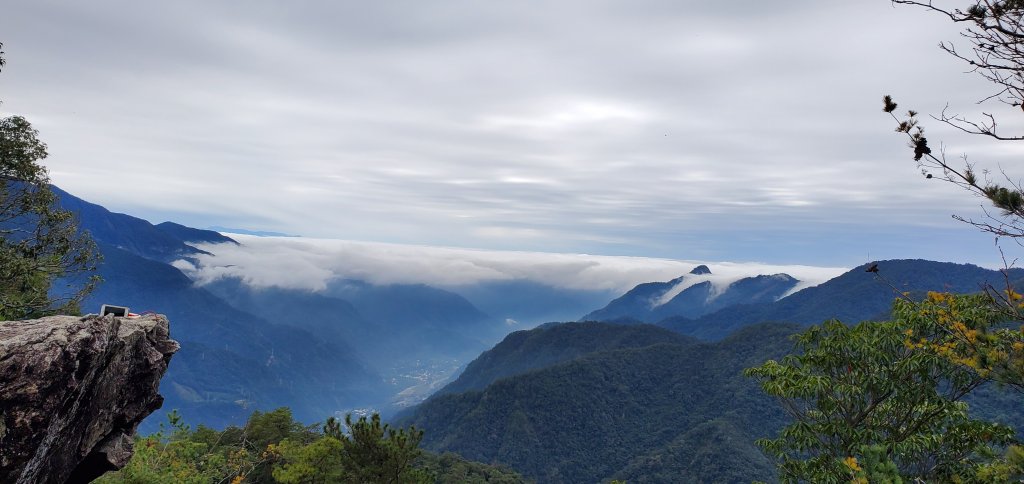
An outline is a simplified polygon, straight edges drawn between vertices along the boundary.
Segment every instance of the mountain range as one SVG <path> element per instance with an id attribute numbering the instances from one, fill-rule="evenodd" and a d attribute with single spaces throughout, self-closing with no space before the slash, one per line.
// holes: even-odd
<path id="1" fill-rule="evenodd" d="M 726 282 L 717 280 L 708 265 L 698 265 L 690 273 L 667 282 L 650 282 L 639 285 L 609 303 L 603 308 L 587 314 L 582 320 L 604 321 L 630 319 L 653 323 L 672 317 L 694 318 L 737 304 L 750 304 L 774 302 L 797 286 L 798 280 L 787 274 L 759 275 Z"/>
<path id="2" fill-rule="evenodd" d="M 98 309 L 101 304 L 128 305 L 134 313 L 150 311 L 166 314 L 172 322 L 172 334 L 182 345 L 163 380 L 164 410 L 147 420 L 142 430 L 151 430 L 164 418 L 162 414 L 176 408 L 188 421 L 215 426 L 242 423 L 251 411 L 290 405 L 298 418 L 312 422 L 340 412 L 361 408 L 387 409 L 397 396 L 413 386 L 418 390 L 402 396 L 405 405 L 419 401 L 469 360 L 503 335 L 504 325 L 494 322 L 459 295 L 435 288 L 413 285 L 376 286 L 355 281 L 340 281 L 324 294 L 276 288 L 255 289 L 231 278 L 200 287 L 170 263 L 205 252 L 189 243 L 238 243 L 219 233 L 166 222 L 158 225 L 81 200 L 55 187 L 61 206 L 77 213 L 81 229 L 91 232 L 103 257 L 98 273 L 105 280 L 82 303 L 86 311 Z M 354 304 L 338 295 L 354 298 Z"/>
<path id="3" fill-rule="evenodd" d="M 926 291 L 944 291 L 958 293 L 978 292 L 990 288 L 1001 289 L 1008 283 L 1015 285 L 1024 278 L 1024 269 L 991 270 L 972 265 L 920 260 L 888 260 L 863 264 L 823 283 L 794 291 L 801 282 L 787 274 L 758 275 L 734 280 L 716 281 L 710 268 L 705 265 L 698 266 L 690 273 L 666 282 L 651 282 L 638 285 L 600 309 L 588 313 L 581 320 L 627 323 L 632 322 L 648 322 L 684 334 L 707 340 L 721 339 L 742 327 L 761 322 L 783 322 L 812 325 L 834 318 L 848 323 L 887 319 L 894 297 L 920 298 Z M 866 269 L 873 264 L 879 271 L 870 273 Z"/>
<path id="4" fill-rule="evenodd" d="M 396 423 L 426 429 L 423 445 L 434 451 L 452 451 L 474 460 L 506 464 L 539 482 L 592 482 L 616 478 L 636 482 L 674 482 L 677 475 L 696 482 L 743 482 L 772 479 L 772 463 L 752 445 L 754 439 L 774 433 L 786 422 L 783 413 L 739 372 L 790 350 L 789 336 L 804 326 L 835 318 L 848 322 L 886 318 L 894 296 L 920 297 L 927 290 L 969 292 L 1024 279 L 1024 270 L 996 271 L 969 265 L 917 260 L 878 261 L 877 274 L 859 266 L 822 284 L 811 285 L 785 273 L 725 277 L 716 273 L 715 264 L 699 265 L 672 280 L 645 282 L 621 294 L 561 288 L 530 280 L 491 281 L 453 288 L 422 284 L 375 284 L 352 278 L 333 278 L 320 290 L 255 285 L 241 277 L 222 277 L 199 285 L 178 268 L 240 244 L 228 235 L 167 222 L 157 224 L 108 210 L 56 189 L 62 205 L 78 213 L 81 227 L 92 234 L 105 258 L 99 270 L 105 281 L 83 303 L 87 311 L 105 303 L 130 306 L 134 312 L 155 311 L 170 317 L 172 336 L 182 344 L 163 381 L 164 408 L 144 424 L 142 432 L 154 430 L 166 411 L 177 409 L 187 421 L 218 427 L 241 423 L 253 411 L 289 405 L 298 419 L 313 422 L 349 411 L 399 412 Z M 1019 427 L 1024 419 L 1013 401 L 989 389 L 974 404 L 985 414 Z M 537 322 L 547 318 L 553 322 L 523 331 L 519 320 Z"/>
<path id="5" fill-rule="evenodd" d="M 979 292 L 987 287 L 1004 288 L 1008 280 L 1014 285 L 1024 277 L 1024 269 L 1014 268 L 1004 271 L 987 269 L 972 265 L 920 260 L 889 260 L 877 262 L 878 273 L 866 272 L 870 264 L 865 264 L 817 286 L 807 288 L 775 301 L 737 304 L 694 318 L 676 316 L 659 321 L 659 325 L 675 331 L 705 339 L 721 339 L 741 327 L 758 322 L 771 321 L 797 323 L 806 326 L 832 319 L 853 323 L 868 320 L 883 320 L 888 318 L 893 300 L 905 294 L 912 298 L 920 298 L 928 291 L 941 291 L 957 293 Z"/>
<path id="6" fill-rule="evenodd" d="M 420 405 L 400 414 L 397 423 L 425 430 L 424 446 L 433 451 L 453 452 L 475 461 L 505 464 L 537 482 L 606 482 L 614 479 L 629 482 L 775 482 L 775 465 L 755 444 L 756 439 L 775 436 L 789 420 L 780 405 L 740 372 L 770 359 L 778 359 L 793 350 L 792 335 L 802 328 L 799 324 L 764 323 L 749 325 L 716 342 L 701 341 L 653 325 L 578 322 L 547 325 L 513 333 L 468 365 L 460 377 Z M 972 415 L 1024 430 L 1024 415 L 1019 404 L 1020 393 L 990 385 L 980 388 L 966 400 Z"/>

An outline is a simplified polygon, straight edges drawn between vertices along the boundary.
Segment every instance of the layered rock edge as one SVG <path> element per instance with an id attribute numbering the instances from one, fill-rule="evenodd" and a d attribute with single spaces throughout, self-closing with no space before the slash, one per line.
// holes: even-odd
<path id="1" fill-rule="evenodd" d="M 55 316 L 32 320 L 0 322 L 0 482 L 33 483 L 89 482 L 105 472 L 123 467 L 132 455 L 132 437 L 140 422 L 162 405 L 163 399 L 158 392 L 159 382 L 179 344 L 170 338 L 168 320 L 163 315 L 147 315 L 135 318 L 102 317 L 91 315 L 85 317 Z"/>

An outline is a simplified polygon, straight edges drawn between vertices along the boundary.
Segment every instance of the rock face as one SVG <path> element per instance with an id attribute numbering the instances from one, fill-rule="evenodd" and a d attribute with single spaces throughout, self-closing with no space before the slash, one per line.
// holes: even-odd
<path id="1" fill-rule="evenodd" d="M 135 318 L 54 316 L 35 320 L 0 322 L 0 482 L 39 483 L 88 482 L 105 472 L 125 466 L 132 453 L 132 435 L 142 419 L 160 407 L 164 399 L 158 394 L 159 380 L 166 370 L 171 357 L 179 348 L 178 343 L 170 339 L 167 319 L 159 314 Z"/>

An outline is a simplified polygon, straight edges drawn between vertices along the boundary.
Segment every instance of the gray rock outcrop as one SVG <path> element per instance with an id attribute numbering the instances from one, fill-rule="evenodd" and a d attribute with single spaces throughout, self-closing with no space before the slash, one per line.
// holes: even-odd
<path id="1" fill-rule="evenodd" d="M 170 339 L 167 319 L 159 314 L 135 318 L 55 316 L 33 320 L 0 322 L 0 482 L 39 483 L 88 482 L 105 472 L 125 466 L 132 453 L 132 436 L 141 421 L 161 406 L 163 399 L 158 393 L 159 380 L 166 370 L 171 357 L 179 348 L 178 343 Z"/>

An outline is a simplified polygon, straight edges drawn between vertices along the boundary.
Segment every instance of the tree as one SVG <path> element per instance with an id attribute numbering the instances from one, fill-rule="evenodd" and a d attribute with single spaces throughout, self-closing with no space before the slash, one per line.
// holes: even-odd
<path id="1" fill-rule="evenodd" d="M 940 48 L 968 65 L 970 70 L 995 87 L 979 100 L 979 104 L 993 102 L 1005 108 L 1024 109 L 1024 0 L 977 0 L 965 9 L 939 7 L 934 1 L 892 0 L 897 4 L 917 6 L 942 15 L 967 27 L 960 33 L 970 46 L 966 51 L 949 42 L 940 42 Z M 907 136 L 919 167 L 926 178 L 942 180 L 956 185 L 986 200 L 996 209 L 996 214 L 984 208 L 984 217 L 980 220 L 954 215 L 956 219 L 969 223 L 1000 238 L 1008 238 L 1024 245 L 1024 191 L 1021 184 L 1000 169 L 997 176 L 989 169 L 980 169 L 963 155 L 963 164 L 950 161 L 943 150 L 934 152 L 914 110 L 909 110 L 902 118 L 896 115 L 897 105 L 890 95 L 883 98 L 883 110 L 897 122 L 896 131 Z M 993 357 L 1012 353 L 1013 346 L 1020 344 L 1024 330 L 980 328 L 975 340 L 960 345 L 961 350 L 974 353 L 955 355 L 962 361 L 982 361 L 987 365 L 993 379 L 1019 387 L 1024 387 L 1024 363 Z M 950 113 L 948 107 L 931 118 L 964 132 L 1003 142 L 1024 142 L 1024 134 L 1008 135 L 1000 130 L 996 115 L 983 112 L 980 120 Z M 994 304 L 1015 320 L 1024 319 L 1024 299 L 1008 276 L 1000 288 L 990 286 L 985 288 Z M 944 318 L 949 332 L 956 333 L 956 318 Z M 1008 261 L 1007 269 L 1014 264 Z"/>
<path id="2" fill-rule="evenodd" d="M 1012 428 L 970 418 L 963 398 L 988 381 L 987 363 L 978 359 L 963 361 L 967 355 L 976 359 L 977 353 L 965 351 L 965 341 L 978 338 L 980 331 L 1004 320 L 985 294 L 962 296 L 934 293 L 921 303 L 899 298 L 894 305 L 893 321 L 880 323 L 866 322 L 851 327 L 835 320 L 816 326 L 796 336 L 796 351 L 779 362 L 769 361 L 744 373 L 760 379 L 763 391 L 778 398 L 795 422 L 784 429 L 777 438 L 759 440 L 758 444 L 779 460 L 780 479 L 784 482 L 850 482 L 860 478 L 878 482 L 914 482 L 915 478 L 928 482 L 959 482 L 979 480 L 987 476 L 1018 476 L 1022 469 L 998 458 L 1004 447 L 1013 442 Z M 960 332 L 951 333 L 944 317 L 955 318 Z M 1024 357 L 1023 344 L 1015 357 Z"/>
<path id="3" fill-rule="evenodd" d="M 285 484 L 328 484 L 340 482 L 344 482 L 345 472 L 342 462 L 343 447 L 340 440 L 330 436 L 326 436 L 308 445 L 301 445 L 289 440 L 283 441 L 276 449 L 283 463 L 273 468 L 273 477 L 275 481 Z"/>
<path id="4" fill-rule="evenodd" d="M 273 470 L 274 480 L 287 483 L 314 483 L 327 482 L 399 484 L 434 482 L 429 473 L 414 466 L 422 453 L 418 447 L 424 433 L 413 428 L 394 430 L 387 424 L 382 424 L 379 414 L 373 414 L 369 420 L 364 416 L 353 422 L 351 415 L 347 415 L 344 422 L 348 432 L 344 432 L 339 422 L 333 417 L 329 418 L 323 427 L 322 437 L 307 445 L 291 440 L 283 440 L 279 446 L 270 448 L 280 457 Z"/>
<path id="5" fill-rule="evenodd" d="M 395 430 L 387 424 L 382 424 L 379 414 L 373 414 L 369 420 L 364 416 L 353 422 L 350 415 L 346 415 L 345 423 L 350 432 L 348 436 L 342 436 L 342 464 L 346 473 L 346 482 L 358 483 L 369 482 L 388 484 L 424 483 L 433 481 L 425 473 L 413 467 L 413 463 L 422 452 L 418 447 L 424 433 L 414 427 Z"/>
<path id="6" fill-rule="evenodd" d="M 135 436 L 132 458 L 121 470 L 106 473 L 94 482 L 102 484 L 133 484 L 166 483 L 197 484 L 239 482 L 246 478 L 253 468 L 261 464 L 258 453 L 253 453 L 238 445 L 222 445 L 220 436 L 217 432 L 205 427 L 192 431 L 175 411 L 167 415 L 169 427 L 161 424 L 160 431 L 145 437 Z"/>
<path id="7" fill-rule="evenodd" d="M 965 9 L 944 7 L 931 0 L 892 0 L 897 4 L 918 6 L 945 16 L 956 24 L 965 26 L 962 36 L 969 46 L 965 50 L 951 42 L 940 42 L 939 48 L 968 65 L 969 69 L 994 87 L 977 102 L 998 105 L 1016 114 L 1018 108 L 1024 108 L 1024 0 L 976 0 Z M 896 131 L 908 137 L 914 160 L 927 178 L 950 182 L 986 200 L 996 211 L 985 210 L 981 220 L 954 215 L 955 219 L 969 223 L 996 236 L 996 245 L 1002 236 L 1021 243 L 1024 236 L 1024 193 L 1020 184 L 1004 171 L 979 168 L 964 155 L 962 163 L 949 161 L 943 149 L 933 150 L 915 111 L 911 108 L 902 118 L 896 115 L 897 104 L 890 95 L 885 95 L 883 109 L 897 123 Z M 926 341 L 917 349 L 932 353 L 962 367 L 976 371 L 981 377 L 1020 389 L 1024 388 L 1024 328 L 983 324 L 972 326 L 971 319 L 956 307 L 956 301 L 947 298 L 944 305 L 937 305 L 919 316 L 931 320 L 947 337 L 941 344 Z M 1000 130 L 996 115 L 986 111 L 974 118 L 951 113 L 947 103 L 940 114 L 931 118 L 959 131 L 1003 142 L 1023 141 L 1022 133 L 1010 134 Z M 985 288 L 991 306 L 1014 320 L 1021 320 L 1024 300 L 1006 271 L 1005 289 Z M 1003 459 L 993 461 L 978 477 L 997 482 L 1009 482 L 1011 478 L 1020 479 L 1024 449 L 1012 444 Z"/>
<path id="8" fill-rule="evenodd" d="M 961 34 L 970 46 L 967 50 L 961 49 L 951 42 L 940 42 L 940 48 L 968 65 L 969 69 L 994 86 L 993 90 L 980 99 L 979 103 L 996 102 L 1005 108 L 1024 109 L 1024 0 L 978 0 L 964 10 L 937 6 L 933 1 L 893 0 L 895 4 L 913 5 L 944 15 L 954 22 L 967 25 Z M 884 99 L 884 111 L 890 114 L 897 123 L 896 131 L 907 135 L 920 169 L 927 178 L 947 181 L 988 200 L 1001 213 L 995 214 L 986 211 L 984 220 L 955 217 L 998 236 L 1016 238 L 1024 237 L 1024 193 L 1020 184 L 999 170 L 1003 180 L 996 182 L 992 171 L 983 168 L 980 172 L 974 163 L 949 161 L 944 152 L 934 153 L 915 111 L 910 109 L 902 119 L 895 114 L 897 105 L 888 94 Z M 950 112 L 948 105 L 934 119 L 963 132 L 1009 142 L 1024 141 L 1024 134 L 1007 134 L 999 130 L 996 114 L 983 112 L 980 119 L 971 119 L 966 116 Z"/>
<path id="9" fill-rule="evenodd" d="M 77 312 L 78 303 L 89 293 L 98 281 L 98 277 L 88 275 L 95 271 L 99 258 L 95 244 L 88 235 L 79 231 L 73 214 L 56 206 L 56 197 L 50 188 L 47 170 L 39 162 L 47 157 L 46 145 L 38 139 L 38 133 L 25 118 L 17 115 L 0 119 L 0 320 L 36 318 L 50 314 Z M 0 50 L 0 67 L 5 64 Z"/>

